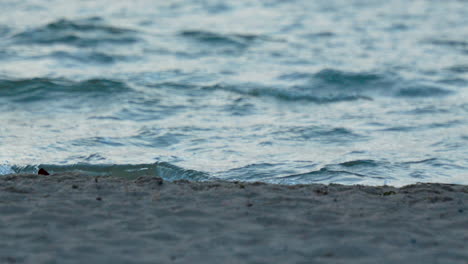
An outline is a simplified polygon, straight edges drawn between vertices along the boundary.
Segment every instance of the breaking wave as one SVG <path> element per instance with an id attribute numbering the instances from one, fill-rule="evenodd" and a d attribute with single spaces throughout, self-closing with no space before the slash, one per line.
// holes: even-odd
<path id="1" fill-rule="evenodd" d="M 131 178 L 137 178 L 141 176 L 151 176 L 160 177 L 166 180 L 172 181 L 177 180 L 184 180 L 201 181 L 210 179 L 210 177 L 207 173 L 194 170 L 189 170 L 164 162 L 158 162 L 153 164 L 123 165 L 96 165 L 86 164 L 64 165 L 41 164 L 37 165 L 17 166 L 0 165 L 0 175 L 13 174 L 20 174 L 37 173 L 40 167 L 52 174 L 57 173 L 63 173 L 70 172 L 81 173 L 94 176 L 107 176 Z"/>

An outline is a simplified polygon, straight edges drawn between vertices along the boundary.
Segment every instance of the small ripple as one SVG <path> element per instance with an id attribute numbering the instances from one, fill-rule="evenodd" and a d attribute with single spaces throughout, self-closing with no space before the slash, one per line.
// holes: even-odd
<path id="1" fill-rule="evenodd" d="M 50 57 L 59 60 L 59 61 L 66 60 L 74 61 L 82 63 L 97 64 L 111 64 L 120 61 L 133 61 L 139 59 L 136 57 L 131 57 L 120 55 L 113 54 L 109 54 L 104 52 L 73 52 L 57 51 L 42 57 Z"/>
<path id="2" fill-rule="evenodd" d="M 214 2 L 202 2 L 204 6 L 205 10 L 212 14 L 217 14 L 227 12 L 233 9 L 232 8 L 229 4 L 230 3 Z"/>
<path id="3" fill-rule="evenodd" d="M 222 173 L 220 177 L 226 180 L 230 180 L 253 181 L 259 181 L 273 177 L 277 177 L 284 174 L 288 174 L 288 171 L 284 171 L 282 168 L 284 164 L 278 163 L 280 164 L 262 163 L 255 163 L 257 164 L 252 164 L 238 168 L 235 168 Z"/>
<path id="4" fill-rule="evenodd" d="M 235 100 L 230 104 L 226 104 L 223 108 L 223 110 L 228 112 L 235 116 L 244 116 L 252 114 L 255 110 L 255 105 L 251 103 L 247 102 L 242 98 Z"/>
<path id="5" fill-rule="evenodd" d="M 358 86 L 363 87 L 374 86 L 377 84 L 382 84 L 387 83 L 386 77 L 379 74 L 371 73 L 362 73 L 346 72 L 333 69 L 325 69 L 320 71 L 313 75 L 314 79 L 319 80 L 325 83 L 342 86 L 349 87 L 354 87 Z"/>
<path id="6" fill-rule="evenodd" d="M 419 129 L 419 127 L 417 126 L 395 126 L 387 128 L 380 130 L 380 131 L 397 132 L 409 132 L 414 131 Z"/>
<path id="7" fill-rule="evenodd" d="M 107 159 L 98 153 L 94 153 L 86 156 L 84 155 L 75 155 L 67 157 L 66 160 L 78 161 L 80 163 L 92 163 L 101 162 L 106 160 Z"/>
<path id="8" fill-rule="evenodd" d="M 447 68 L 447 70 L 452 71 L 450 72 L 465 74 L 463 73 L 468 73 L 468 65 L 466 64 L 462 64 L 460 65 L 455 65 Z"/>
<path id="9" fill-rule="evenodd" d="M 379 163 L 377 161 L 371 160 L 351 160 L 353 161 L 349 161 L 338 164 L 339 166 L 348 167 L 359 167 L 363 166 L 370 167 L 375 167 L 379 166 Z"/>
<path id="10" fill-rule="evenodd" d="M 186 40 L 191 44 L 190 49 L 177 52 L 178 57 L 193 58 L 215 55 L 217 56 L 221 54 L 228 56 L 237 56 L 239 55 L 255 43 L 261 41 L 266 40 L 264 36 L 245 34 L 236 34 L 218 33 L 200 30 L 187 30 L 179 33 L 178 36 Z"/>
<path id="11" fill-rule="evenodd" d="M 436 152 L 450 152 L 458 149 L 459 150 L 461 149 L 462 151 L 465 147 L 466 142 L 462 142 L 457 139 L 448 139 L 450 140 L 445 140 L 439 141 L 431 145 L 431 147 L 435 147 L 437 148 Z"/>
<path id="12" fill-rule="evenodd" d="M 435 122 L 427 124 L 423 124 L 414 126 L 397 126 L 389 127 L 381 130 L 379 131 L 398 132 L 407 132 L 416 131 L 429 130 L 439 128 L 448 128 L 457 126 L 463 124 L 460 120 L 449 120 L 451 121 L 441 122 Z"/>
<path id="13" fill-rule="evenodd" d="M 298 72 L 280 75 L 277 79 L 290 82 L 298 80 L 302 83 L 293 85 L 291 90 L 306 95 L 331 100 L 345 98 L 350 99 L 369 98 L 371 92 L 377 89 L 386 89 L 395 83 L 393 80 L 394 76 L 387 76 L 375 73 L 359 72 L 347 72 L 334 69 L 324 69 L 314 73 L 304 73 Z"/>
<path id="14" fill-rule="evenodd" d="M 402 164 L 414 164 L 429 163 L 431 164 L 438 160 L 435 158 L 430 158 L 426 159 L 413 161 L 402 162 Z"/>
<path id="15" fill-rule="evenodd" d="M 120 142 L 123 140 L 118 138 L 104 137 L 89 137 L 91 138 L 86 138 L 69 141 L 67 143 L 73 146 L 84 147 L 95 147 L 101 145 L 113 146 L 115 147 L 122 146 L 126 146 L 125 142 Z"/>
<path id="16" fill-rule="evenodd" d="M 315 95 L 314 91 L 299 89 L 283 88 L 263 87 L 258 85 L 250 84 L 229 85 L 225 84 L 215 84 L 217 85 L 203 87 L 206 90 L 223 90 L 254 97 L 271 97 L 279 100 L 295 102 L 296 101 L 301 101 L 315 103 L 319 104 L 360 100 L 371 100 L 370 97 L 358 95 L 345 95 L 347 94 L 339 95 Z"/>
<path id="17" fill-rule="evenodd" d="M 411 168 L 412 170 L 417 169 L 427 172 L 431 170 L 438 169 L 445 169 L 449 171 L 454 169 L 461 170 L 465 170 L 466 168 L 457 164 L 450 160 L 439 158 L 429 158 L 427 159 L 411 161 L 401 162 L 396 163 L 396 165 L 404 169 L 406 169 Z M 428 166 L 432 167 L 432 169 L 428 168 Z M 460 146 L 458 147 L 462 147 L 464 146 Z"/>
<path id="18" fill-rule="evenodd" d="M 254 83 L 225 84 L 221 83 L 204 86 L 198 86 L 183 84 L 174 84 L 166 83 L 163 85 L 192 90 L 203 90 L 207 91 L 222 90 L 244 95 L 255 97 L 271 97 L 279 100 L 295 102 L 300 101 L 322 104 L 347 101 L 366 100 L 372 100 L 376 96 L 390 96 L 398 98 L 421 98 L 446 96 L 454 93 L 454 91 L 446 89 L 433 85 L 428 85 L 418 81 L 405 80 L 392 73 L 381 74 L 373 73 L 347 72 L 331 69 L 327 69 L 314 73 L 310 73 L 296 72 L 279 75 L 278 80 L 287 82 L 287 85 L 277 85 L 272 87 Z"/>
<path id="19" fill-rule="evenodd" d="M 187 30 L 181 32 L 180 35 L 181 36 L 188 39 L 192 39 L 200 43 L 210 46 L 220 46 L 218 45 L 227 46 L 233 46 L 239 48 L 244 48 L 253 43 L 253 42 L 261 37 L 257 35 L 241 34 L 223 34 L 206 31 L 196 30 Z"/>
<path id="20" fill-rule="evenodd" d="M 294 141 L 305 141 L 316 140 L 316 141 L 328 144 L 337 144 L 350 143 L 360 141 L 365 139 L 366 137 L 353 132 L 351 130 L 344 128 L 332 128 L 317 126 L 298 126 L 294 127 L 284 127 L 272 133 L 275 138 L 279 140 Z"/>
<path id="21" fill-rule="evenodd" d="M 336 36 L 337 35 L 333 32 L 327 31 L 322 31 L 324 32 L 320 32 L 303 35 L 303 37 L 309 40 L 313 40 L 315 41 L 319 39 L 328 39 Z"/>
<path id="22" fill-rule="evenodd" d="M 364 178 L 382 179 L 385 171 L 387 171 L 393 167 L 394 165 L 384 160 L 360 159 L 357 160 L 353 160 L 340 163 L 336 164 L 329 164 L 324 167 L 326 170 L 333 171 L 337 171 L 351 173 Z M 390 175 L 384 175 L 387 177 Z"/>
<path id="23" fill-rule="evenodd" d="M 278 80 L 293 82 L 301 82 L 301 84 L 295 84 L 291 86 L 289 91 L 306 97 L 312 95 L 316 98 L 331 102 L 344 100 L 371 99 L 375 96 L 387 96 L 411 98 L 430 97 L 446 96 L 455 92 L 433 85 L 428 85 L 420 81 L 410 80 L 406 80 L 391 72 L 382 73 L 362 72 L 347 72 L 334 69 L 325 69 L 315 73 L 305 73 L 297 72 L 279 75 Z"/>
<path id="24" fill-rule="evenodd" d="M 435 169 L 453 169 L 454 165 L 446 162 L 442 162 L 438 159 L 434 158 L 426 158 L 428 159 L 402 162 L 391 162 L 383 160 L 353 160 L 335 164 L 329 164 L 317 170 L 275 178 L 268 179 L 269 182 L 289 184 L 306 183 L 316 182 L 325 183 L 330 183 L 338 181 L 347 184 L 363 182 L 384 183 L 402 177 L 402 175 L 406 175 L 411 178 L 420 179 L 428 178 L 427 171 Z"/>
<path id="25" fill-rule="evenodd" d="M 142 147 L 149 147 L 166 148 L 172 145 L 176 144 L 180 142 L 184 139 L 188 137 L 187 135 L 181 133 L 177 133 L 165 132 L 159 130 L 161 129 L 154 129 L 142 128 L 138 134 L 134 136 L 128 138 L 128 140 L 131 144 Z"/>
<path id="26" fill-rule="evenodd" d="M 130 120 L 142 122 L 147 121 L 161 120 L 174 115 L 184 110 L 188 106 L 178 105 L 163 105 L 155 103 L 150 104 L 143 102 L 131 103 L 131 104 L 124 107 L 118 112 L 113 116 L 121 120 Z"/>
<path id="27" fill-rule="evenodd" d="M 395 23 L 390 26 L 384 29 L 387 31 L 393 32 L 397 32 L 406 31 L 412 28 L 408 25 L 403 23 Z"/>
<path id="28" fill-rule="evenodd" d="M 426 106 L 422 107 L 418 107 L 409 111 L 405 111 L 401 112 L 401 113 L 413 115 L 430 114 L 451 113 L 450 112 L 450 110 L 446 109 L 442 109 L 438 107 L 434 106 Z"/>
<path id="29" fill-rule="evenodd" d="M 430 40 L 429 42 L 434 45 L 445 46 L 461 48 L 468 48 L 468 43 L 467 41 L 457 40 L 452 40 L 448 39 L 444 40 L 440 39 L 433 39 L 435 40 Z"/>
<path id="30" fill-rule="evenodd" d="M 328 183 L 332 182 L 337 181 L 348 183 L 359 182 L 363 180 L 366 176 L 358 173 L 354 173 L 346 171 L 336 170 L 331 170 L 326 168 L 322 168 L 322 169 L 305 173 L 295 174 L 274 179 L 274 182 L 282 184 L 310 183 L 319 182 L 324 183 Z"/>
<path id="31" fill-rule="evenodd" d="M 397 96 L 413 98 L 418 97 L 431 97 L 444 96 L 449 95 L 454 93 L 453 91 L 437 87 L 421 85 L 422 86 L 417 86 L 404 88 L 400 89 L 396 94 Z"/>
<path id="32" fill-rule="evenodd" d="M 0 80 L 0 96 L 5 96 L 15 102 L 35 102 L 45 100 L 56 100 L 65 97 L 76 98 L 109 96 L 120 93 L 130 91 L 130 88 L 124 83 L 117 81 L 106 79 L 92 79 L 79 82 L 76 82 L 64 79 L 38 78 L 34 78 L 30 79 L 10 80 Z"/>
<path id="33" fill-rule="evenodd" d="M 72 20 L 62 19 L 48 24 L 44 26 L 22 32 L 13 36 L 13 38 L 17 43 L 26 45 L 35 44 L 45 45 L 56 44 L 62 44 L 81 47 L 94 47 L 103 44 L 114 44 L 119 45 L 132 44 L 140 40 L 136 37 L 136 31 L 117 27 L 109 26 L 102 23 L 102 19 L 94 17 L 92 18 L 81 20 Z"/>
<path id="34" fill-rule="evenodd" d="M 454 86 L 462 87 L 462 88 L 467 86 L 468 84 L 468 79 L 455 77 L 453 78 L 443 78 L 437 81 L 438 84 Z"/>
<path id="35" fill-rule="evenodd" d="M 464 54 L 468 54 L 468 41 L 463 40 L 449 39 L 434 39 L 427 41 L 431 44 L 437 46 L 453 49 L 463 53 Z"/>

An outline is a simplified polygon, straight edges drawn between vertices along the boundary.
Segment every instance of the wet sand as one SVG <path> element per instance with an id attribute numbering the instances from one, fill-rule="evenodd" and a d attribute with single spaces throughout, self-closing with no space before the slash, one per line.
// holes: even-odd
<path id="1" fill-rule="evenodd" d="M 441 184 L 418 184 L 397 188 L 385 186 L 379 187 L 331 185 L 309 185 L 287 186 L 256 183 L 212 182 L 162 182 L 159 178 L 147 177 L 129 179 L 91 176 L 69 173 L 57 175 L 8 175 L 0 177 L 0 263 L 299 263 L 468 263 L 468 186 Z"/>

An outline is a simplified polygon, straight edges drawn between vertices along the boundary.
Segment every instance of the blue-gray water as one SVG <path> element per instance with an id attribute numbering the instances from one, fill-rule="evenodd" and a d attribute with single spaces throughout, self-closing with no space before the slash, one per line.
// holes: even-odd
<path id="1" fill-rule="evenodd" d="M 118 1 L 105 0 L 93 1 L 7 0 L 0 3 L 0 174 L 36 170 L 38 164 L 52 171 L 76 169 L 95 173 L 148 171 L 170 179 L 187 178 L 197 180 L 215 178 L 292 184 L 299 183 L 389 184 L 394 185 L 422 182 L 468 183 L 468 2 L 464 0 L 407 0 L 235 1 L 196 0 L 184 1 L 154 1 L 150 0 Z"/>

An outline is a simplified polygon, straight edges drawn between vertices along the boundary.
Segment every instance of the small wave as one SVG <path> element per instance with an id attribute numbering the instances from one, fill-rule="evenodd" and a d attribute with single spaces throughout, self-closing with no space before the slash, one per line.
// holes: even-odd
<path id="1" fill-rule="evenodd" d="M 287 175 L 291 171 L 286 171 L 280 167 L 285 164 L 257 163 L 259 164 L 252 164 L 238 168 L 234 168 L 227 171 L 223 172 L 220 178 L 231 181 L 239 180 L 242 181 L 260 181 L 276 177 L 280 177 L 282 175 Z"/>
<path id="2" fill-rule="evenodd" d="M 318 126 L 297 126 L 295 127 L 285 127 L 278 130 L 272 133 L 273 137 L 279 140 L 294 141 L 306 141 L 315 140 L 318 142 L 329 144 L 338 144 L 351 143 L 363 140 L 365 136 L 357 134 L 350 130 L 345 128 L 339 127 L 334 128 Z"/>
<path id="3" fill-rule="evenodd" d="M 115 165 L 108 165 L 104 164 L 100 165 L 85 164 L 63 165 L 44 164 L 36 165 L 18 166 L 4 167 L 0 166 L 0 175 L 15 173 L 19 174 L 28 173 L 37 173 L 39 168 L 43 168 L 50 173 L 57 173 L 76 172 L 94 176 L 109 176 L 131 178 L 137 178 L 141 176 L 153 176 L 160 177 L 166 180 L 172 181 L 177 180 L 185 180 L 202 181 L 211 179 L 210 175 L 204 172 L 184 169 L 166 162 L 159 162 L 152 164 L 139 164 L 135 165 L 131 164 Z"/>
<path id="4" fill-rule="evenodd" d="M 338 164 L 339 166 L 348 167 L 358 167 L 362 166 L 373 167 L 379 166 L 379 163 L 373 160 L 351 160 L 353 161 L 349 161 Z"/>
<path id="5" fill-rule="evenodd" d="M 0 80 L 0 96 L 4 96 L 10 98 L 16 102 L 34 102 L 44 100 L 54 100 L 63 97 L 68 96 L 72 98 L 87 96 L 109 96 L 110 94 L 128 91 L 131 89 L 126 84 L 121 82 L 107 79 L 93 79 L 77 82 L 64 79 L 38 78 L 34 78 L 30 79 L 10 80 Z"/>
<path id="6" fill-rule="evenodd" d="M 366 178 L 380 179 L 383 178 L 384 174 L 389 168 L 394 167 L 394 165 L 384 160 L 362 159 L 355 160 L 351 160 L 336 164 L 329 164 L 324 167 L 326 170 L 335 171 L 345 172 L 357 175 Z M 391 175 L 385 175 L 385 177 L 389 177 Z"/>
<path id="7" fill-rule="evenodd" d="M 424 124 L 419 125 L 395 126 L 386 128 L 381 130 L 382 131 L 395 132 L 406 132 L 417 131 L 430 130 L 438 128 L 448 128 L 458 126 L 464 124 L 459 120 L 448 120 L 450 121 L 442 122 L 435 122 Z"/>
<path id="8" fill-rule="evenodd" d="M 409 87 L 400 89 L 396 94 L 397 96 L 408 97 L 430 97 L 445 96 L 453 93 L 452 91 L 444 89 L 437 87 L 422 85 L 421 86 Z"/>
<path id="9" fill-rule="evenodd" d="M 139 39 L 135 36 L 136 32 L 133 30 L 110 26 L 103 24 L 101 18 L 88 18 L 90 19 L 78 20 L 72 20 L 62 19 L 43 26 L 14 35 L 13 38 L 18 44 L 41 44 L 45 45 L 54 44 L 62 44 L 83 47 L 93 47 L 102 44 L 131 44 L 137 42 Z"/>
<path id="10" fill-rule="evenodd" d="M 383 173 L 387 171 L 389 167 L 394 166 L 385 161 L 380 161 L 369 159 L 357 159 L 335 164 L 328 164 L 319 169 L 303 173 L 298 173 L 285 176 L 271 178 L 265 181 L 274 183 L 291 184 L 298 184 L 319 182 L 322 183 L 332 183 L 337 181 L 348 184 L 363 182 L 373 182 L 374 184 L 391 178 L 390 174 L 383 176 Z"/>
<path id="11" fill-rule="evenodd" d="M 362 73 L 346 72 L 333 69 L 325 69 L 320 71 L 313 75 L 313 78 L 324 83 L 340 86 L 344 88 L 358 88 L 363 89 L 371 87 L 378 85 L 382 85 L 388 83 L 387 77 L 378 74 L 372 73 Z"/>
<path id="12" fill-rule="evenodd" d="M 281 88 L 265 87 L 253 84 L 241 84 L 235 85 L 217 84 L 215 85 L 202 87 L 206 90 L 223 90 L 237 93 L 242 95 L 246 95 L 256 97 L 271 97 L 279 100 L 295 102 L 296 101 L 302 101 L 320 104 L 346 101 L 365 100 L 371 100 L 371 98 L 367 96 L 340 94 L 335 95 L 329 94 L 322 94 L 324 95 L 315 94 L 311 91 L 305 91 L 302 89 L 289 88 L 285 87 Z"/>
<path id="13" fill-rule="evenodd" d="M 162 120 L 177 114 L 189 107 L 185 105 L 166 105 L 158 104 L 157 100 L 150 103 L 147 101 L 129 101 L 130 104 L 124 107 L 116 113 L 113 117 L 122 120 L 147 121 Z"/>
<path id="14" fill-rule="evenodd" d="M 68 157 L 67 159 L 70 160 L 79 160 L 81 161 L 77 163 L 84 163 L 101 162 L 105 160 L 106 160 L 106 158 L 98 153 L 92 153 L 94 154 L 86 155 L 73 155 Z"/>
<path id="15" fill-rule="evenodd" d="M 446 69 L 448 70 L 455 73 L 459 73 L 461 74 L 468 73 L 468 64 L 463 64 L 459 65 L 455 65 L 448 68 Z"/>
<path id="16" fill-rule="evenodd" d="M 364 99 L 370 99 L 376 96 L 387 96 L 413 98 L 426 97 L 433 97 L 450 95 L 454 92 L 434 85 L 428 85 L 421 81 L 410 80 L 406 80 L 393 73 L 387 73 L 381 74 L 377 73 L 357 72 L 347 72 L 334 69 L 325 69 L 313 74 L 307 73 L 293 73 L 280 75 L 277 79 L 292 82 L 299 81 L 303 84 L 296 84 L 291 87 L 292 91 L 309 95 L 312 95 L 317 98 L 326 99 L 331 102 L 345 99 L 349 100 Z"/>
<path id="17" fill-rule="evenodd" d="M 73 140 L 68 142 L 69 144 L 73 146 L 86 147 L 94 147 L 102 145 L 112 146 L 116 147 L 121 146 L 125 146 L 125 143 L 119 142 L 121 141 L 117 138 L 103 137 L 93 137 L 89 138 L 86 138 Z"/>
<path id="18" fill-rule="evenodd" d="M 390 127 L 383 129 L 381 129 L 381 131 L 396 132 L 407 132 L 416 131 L 420 129 L 420 127 L 416 126 L 392 126 L 394 127 Z"/>
<path id="19" fill-rule="evenodd" d="M 289 173 L 281 169 L 283 164 L 255 164 L 240 168 L 231 170 L 227 172 L 228 180 L 240 180 L 253 181 L 258 180 L 271 183 L 280 184 L 290 184 L 331 183 L 338 182 L 348 184 L 364 183 L 381 184 L 386 184 L 390 181 L 401 178 L 404 174 L 411 178 L 421 180 L 428 176 L 424 173 L 429 169 L 452 169 L 456 166 L 449 161 L 444 161 L 434 158 L 428 158 L 419 160 L 393 162 L 384 160 L 362 159 L 351 160 L 335 164 L 327 164 L 320 168 L 298 173 Z M 313 169 L 318 164 L 312 164 Z M 458 169 L 465 169 L 461 167 L 455 167 Z M 249 177 L 255 174 L 255 176 Z"/>
<path id="20" fill-rule="evenodd" d="M 414 109 L 407 111 L 402 111 L 401 113 L 405 114 L 416 115 L 438 114 L 443 113 L 449 113 L 450 111 L 449 109 L 445 108 L 439 108 L 441 107 L 430 105 L 432 106 L 428 106 L 418 107 Z"/>
<path id="21" fill-rule="evenodd" d="M 256 35 L 240 34 L 223 34 L 206 31 L 194 30 L 181 31 L 180 36 L 185 38 L 192 39 L 205 44 L 214 46 L 221 45 L 234 46 L 243 48 L 247 46 L 260 37 Z"/>
<path id="22" fill-rule="evenodd" d="M 366 176 L 358 173 L 354 173 L 343 170 L 333 170 L 326 168 L 322 168 L 322 169 L 314 171 L 286 176 L 280 178 L 276 178 L 269 180 L 275 183 L 284 184 L 290 184 L 313 183 L 319 182 L 322 183 L 331 183 L 338 180 L 341 182 L 345 182 L 349 184 L 362 181 Z"/>
<path id="23" fill-rule="evenodd" d="M 462 52 L 464 54 L 468 54 L 468 41 L 463 40 L 449 39 L 435 39 L 427 41 L 431 44 L 437 46 L 448 48 Z"/>
<path id="24" fill-rule="evenodd" d="M 197 91 L 190 95 L 201 95 L 200 90 L 208 92 L 218 90 L 226 91 L 253 97 L 269 97 L 280 100 L 293 102 L 300 101 L 322 104 L 351 101 L 364 100 L 370 101 L 379 96 L 389 96 L 397 98 L 429 98 L 434 97 L 447 96 L 455 93 L 455 91 L 443 88 L 434 83 L 430 84 L 426 84 L 426 82 L 417 80 L 406 80 L 393 73 L 351 72 L 340 71 L 335 69 L 326 69 L 313 73 L 295 72 L 279 75 L 278 80 L 284 83 L 273 86 L 267 86 L 256 83 L 219 83 L 208 85 L 201 85 L 185 83 L 181 81 L 152 84 L 146 86 L 151 87 L 176 88 L 186 92 Z"/>
<path id="25" fill-rule="evenodd" d="M 303 37 L 310 40 L 314 40 L 314 41 L 318 39 L 328 39 L 336 36 L 337 35 L 333 32 L 327 31 L 322 31 L 324 32 L 320 32 L 308 34 L 303 35 Z"/>
<path id="26" fill-rule="evenodd" d="M 422 160 L 410 161 L 404 162 L 401 164 L 414 164 L 427 163 L 432 164 L 438 160 L 435 158 L 429 158 L 427 159 Z"/>
<path id="27" fill-rule="evenodd" d="M 138 134 L 129 138 L 129 141 L 133 144 L 137 146 L 156 148 L 165 148 L 173 145 L 178 143 L 188 136 L 185 134 L 179 133 L 175 133 L 159 131 L 155 129 L 144 128 L 139 131 L 139 134 Z"/>
<path id="28" fill-rule="evenodd" d="M 234 116 L 244 116 L 252 114 L 255 110 L 256 108 L 254 104 L 247 102 L 245 102 L 244 98 L 238 98 L 231 103 L 224 106 L 223 110 L 230 113 Z"/>
<path id="29" fill-rule="evenodd" d="M 136 60 L 136 57 L 128 58 L 130 57 L 114 54 L 110 54 L 103 52 L 81 52 L 83 51 L 77 52 L 73 52 L 57 51 L 52 53 L 45 56 L 46 57 L 50 57 L 61 61 L 65 60 L 78 62 L 82 63 L 97 64 L 111 64 L 120 61 L 125 61 Z"/>
<path id="30" fill-rule="evenodd" d="M 439 39 L 435 39 L 430 41 L 429 42 L 434 45 L 445 46 L 460 48 L 468 48 L 468 41 L 456 40 L 451 39 L 453 40 L 448 39 L 444 40 Z"/>

